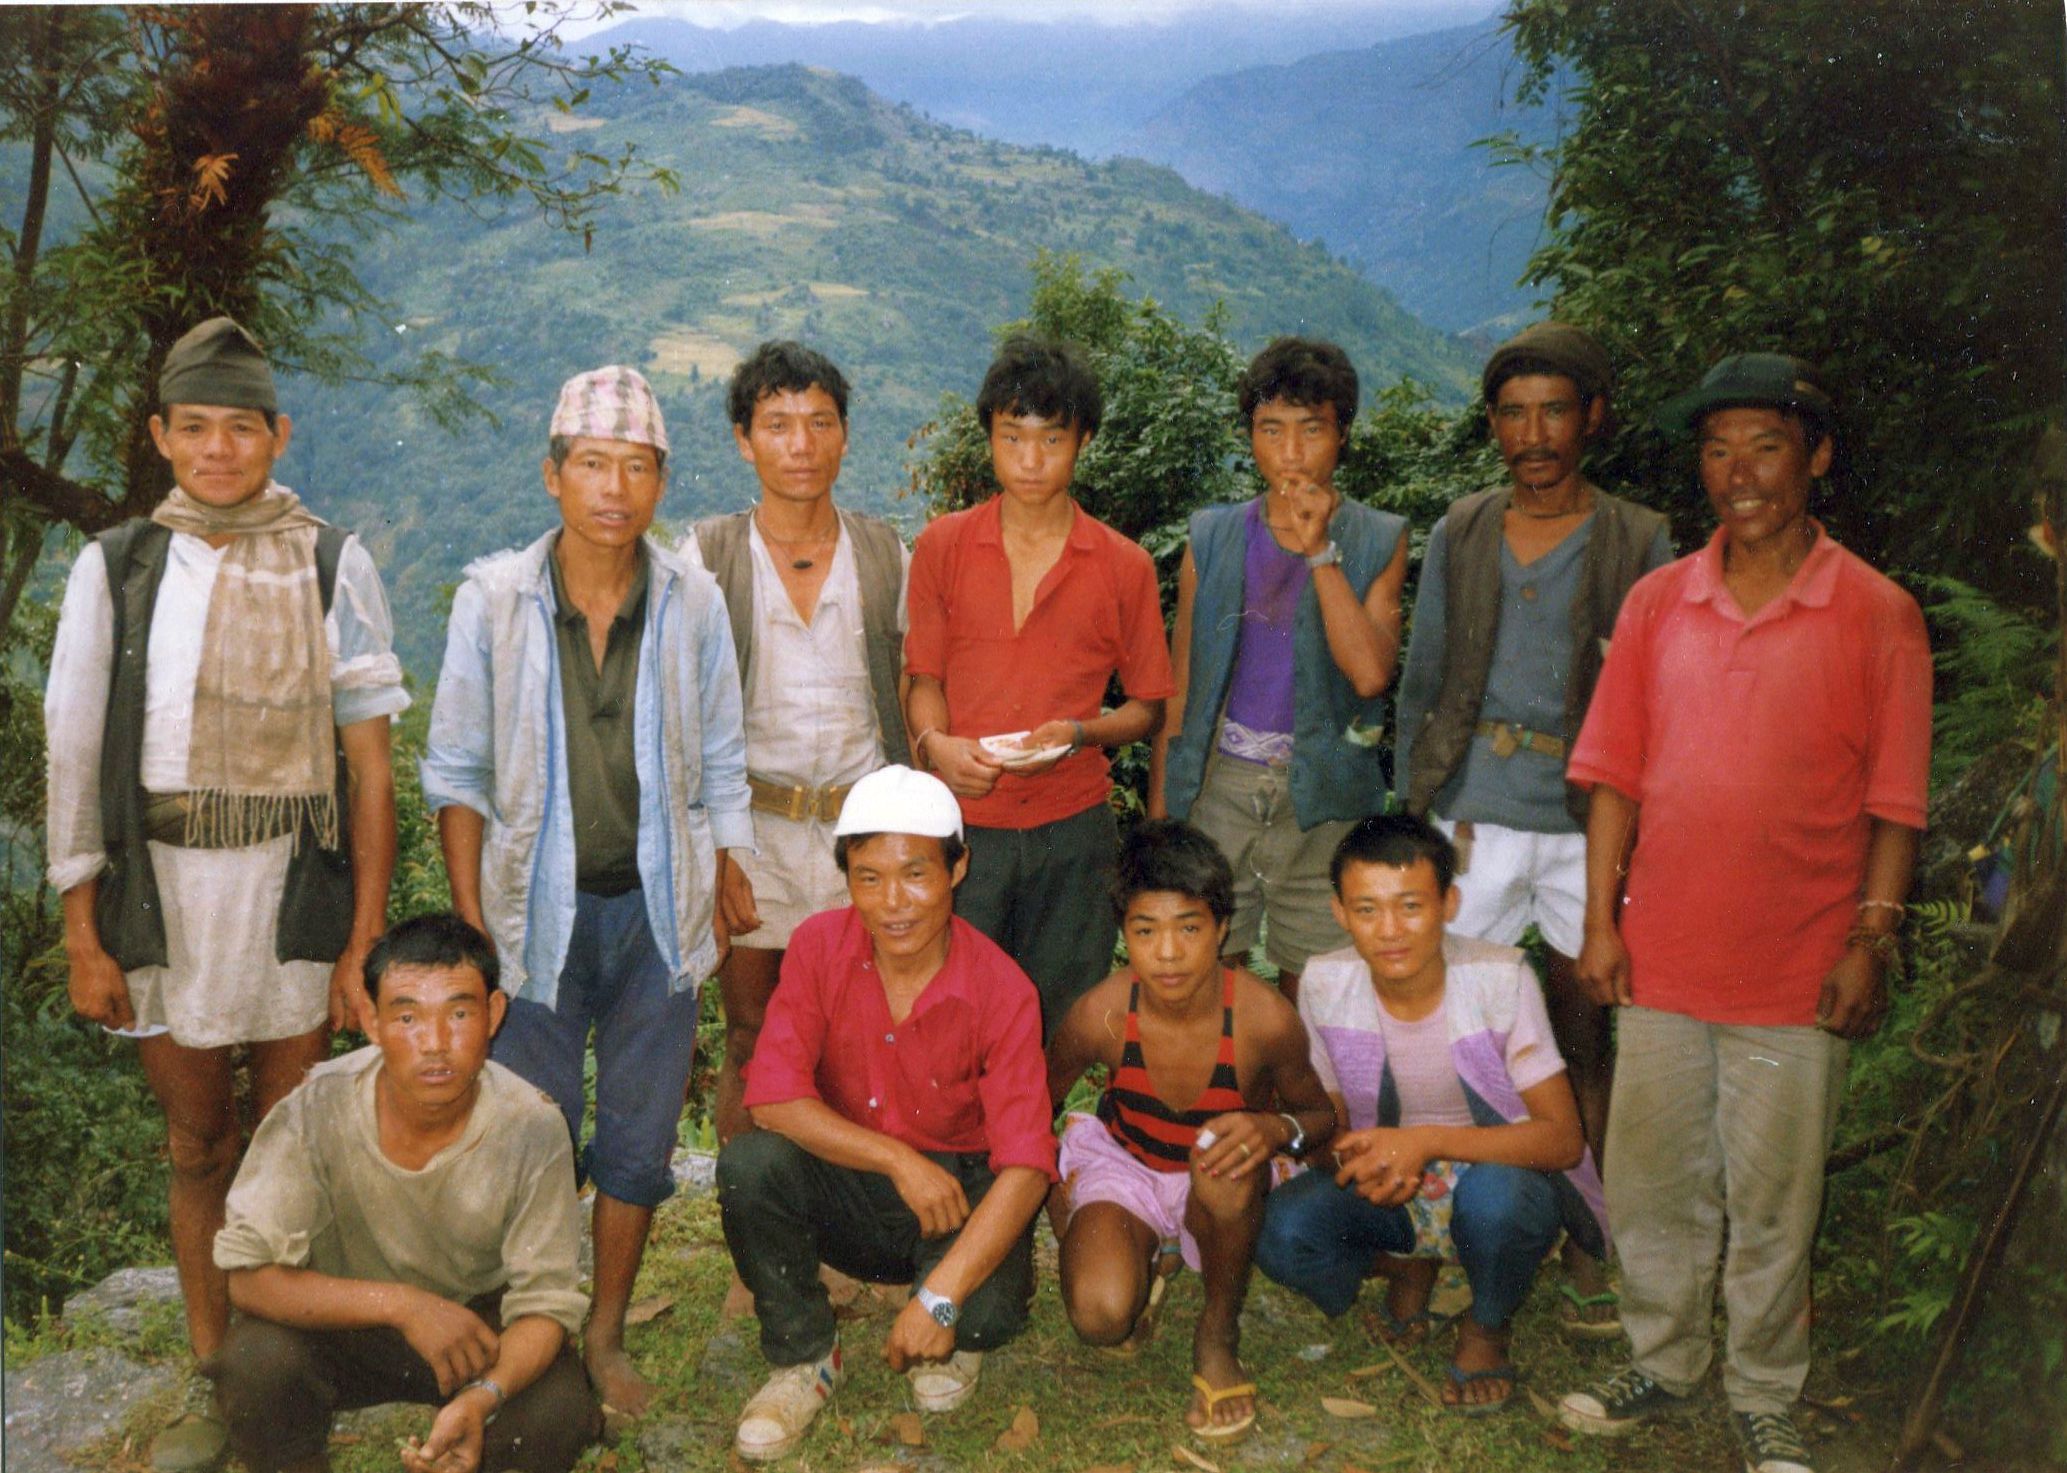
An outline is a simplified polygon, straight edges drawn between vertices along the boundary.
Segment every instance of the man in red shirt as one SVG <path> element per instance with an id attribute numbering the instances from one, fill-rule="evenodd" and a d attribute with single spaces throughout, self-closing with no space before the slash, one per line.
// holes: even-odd
<path id="1" fill-rule="evenodd" d="M 1052 1030 L 1073 1001 L 1111 969 L 1114 931 L 1092 920 L 1106 915 L 1117 840 L 1105 751 L 1153 736 L 1174 688 L 1153 564 L 1142 548 L 1085 512 L 1069 493 L 1076 462 L 1098 427 L 1102 403 L 1096 378 L 1075 349 L 1022 336 L 1004 344 L 975 401 L 1002 494 L 978 506 L 934 520 L 918 537 L 911 560 L 905 670 L 912 682 L 906 711 L 915 762 L 936 771 L 962 802 L 972 864 L 956 910 L 1021 965 L 1039 988 L 1044 1029 Z M 1100 707 L 1115 674 L 1126 698 L 1110 712 Z"/>
<path id="2" fill-rule="evenodd" d="M 1032 1222 L 1054 1179 L 1055 1154 L 1035 990 L 1001 950 L 953 912 L 954 892 L 968 869 L 959 805 L 939 779 L 893 764 L 855 783 L 836 822 L 835 858 L 846 877 L 853 906 L 812 916 L 793 933 L 746 1078 L 745 1101 L 757 1129 L 732 1138 L 718 1157 L 718 1192 L 727 1247 L 760 1315 L 762 1351 L 777 1370 L 742 1412 L 734 1447 L 746 1461 L 768 1461 L 792 1451 L 842 1376 L 837 1324 L 818 1270 L 822 1262 L 863 1281 L 916 1285 L 884 1344 L 891 1366 L 907 1372 L 920 1410 L 949 1411 L 974 1390 L 983 1351 L 1012 1339 L 1024 1325 L 1033 1289 Z"/>
<path id="3" fill-rule="evenodd" d="M 1920 611 L 1908 594 L 1833 541 L 1807 512 L 1810 492 L 1832 462 L 1832 403 L 1812 365 L 1776 354 L 1728 357 L 1659 414 L 1663 427 L 1697 439 L 1701 481 L 1721 525 L 1705 549 L 1640 579 L 1625 601 L 1567 776 L 1591 788 L 1586 919 L 1577 974 L 1599 1004 L 1621 1006 L 1605 1192 L 1623 1266 L 1622 1318 L 1634 1351 L 1628 1370 L 1562 1400 L 1561 1419 L 1578 1431 L 1616 1435 L 1689 1397 L 1708 1370 L 1714 1269 L 1727 1224 L 1725 1388 L 1749 1473 L 1801 1473 L 1813 1467 L 1788 1415 L 1807 1375 L 1811 1258 L 1849 1039 L 1872 1033 L 1886 1009 L 1885 979 L 1926 813 L 1932 663 Z"/>

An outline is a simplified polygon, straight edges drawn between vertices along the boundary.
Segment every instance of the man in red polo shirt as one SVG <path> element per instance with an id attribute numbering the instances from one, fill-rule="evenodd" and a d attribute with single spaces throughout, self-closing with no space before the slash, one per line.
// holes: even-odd
<path id="1" fill-rule="evenodd" d="M 1141 547 L 1088 514 L 1070 495 L 1075 463 L 1099 425 L 1101 399 L 1096 377 L 1073 348 L 1020 336 L 1004 343 L 975 401 L 1002 494 L 976 507 L 936 519 L 918 537 L 911 560 L 905 671 L 911 682 L 907 713 L 915 762 L 935 770 L 961 800 L 972 862 L 956 910 L 1024 967 L 1040 992 L 1044 1032 L 1052 1030 L 1073 1001 L 1111 969 L 1114 937 L 1107 894 L 1118 844 L 1106 750 L 1153 736 L 1174 688 L 1153 564 Z M 1110 712 L 1100 706 L 1115 674 L 1126 698 Z"/>
<path id="2" fill-rule="evenodd" d="M 1634 1354 L 1627 1370 L 1562 1400 L 1561 1419 L 1578 1431 L 1614 1435 L 1684 1402 L 1708 1371 L 1715 1262 L 1728 1226 L 1723 1288 L 1728 1324 L 1723 1380 L 1748 1473 L 1803 1473 L 1813 1465 L 1789 1417 L 1808 1370 L 1811 1253 L 1850 1038 L 1871 1034 L 1886 1009 L 1885 980 L 1926 814 L 1932 664 L 1921 614 L 1911 596 L 1834 542 L 1808 513 L 1809 495 L 1833 457 L 1831 401 L 1811 364 L 1757 352 L 1727 358 L 1659 414 L 1662 427 L 1697 439 L 1700 477 L 1721 526 L 1704 549 L 1640 579 L 1625 601 L 1567 776 L 1591 789 L 1586 917 L 1577 974 L 1598 1003 L 1621 1007 L 1607 1150 L 1606 1197 L 1624 1272 L 1621 1312 Z"/>
<path id="3" fill-rule="evenodd" d="M 835 858 L 846 878 L 853 906 L 812 916 L 793 932 L 746 1078 L 745 1102 L 758 1129 L 733 1137 L 718 1157 L 718 1192 L 727 1247 L 760 1315 L 762 1350 L 777 1370 L 742 1412 L 734 1447 L 746 1461 L 768 1461 L 792 1451 L 842 1376 L 835 1317 L 817 1270 L 822 1262 L 863 1281 L 916 1285 L 884 1344 L 892 1368 L 906 1370 L 921 1411 L 950 1411 L 974 1390 L 983 1351 L 1011 1340 L 1024 1325 L 1033 1289 L 1032 1222 L 1053 1181 L 1056 1158 L 1035 994 L 1024 974 L 998 947 L 953 913 L 954 891 L 968 869 L 959 805 L 939 779 L 893 764 L 860 779 L 848 795 L 835 828 Z"/>

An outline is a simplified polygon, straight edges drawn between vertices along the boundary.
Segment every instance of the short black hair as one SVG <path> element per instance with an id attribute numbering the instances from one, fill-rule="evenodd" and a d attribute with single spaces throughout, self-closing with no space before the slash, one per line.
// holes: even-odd
<path id="1" fill-rule="evenodd" d="M 994 414 L 1034 416 L 1053 419 L 1086 435 L 1095 434 L 1102 419 L 1102 395 L 1095 370 L 1076 346 L 1052 339 L 1022 334 L 1006 339 L 986 373 L 974 405 L 982 428 L 988 435 Z"/>
<path id="2" fill-rule="evenodd" d="M 1330 862 L 1330 883 L 1339 898 L 1343 873 L 1350 863 L 1378 864 L 1403 870 L 1424 859 L 1433 865 L 1440 895 L 1451 889 L 1457 866 L 1457 852 L 1452 842 L 1427 820 L 1404 812 L 1371 816 L 1359 821 L 1339 843 Z"/>
<path id="3" fill-rule="evenodd" d="M 1133 900 L 1143 893 L 1174 893 L 1198 899 L 1206 905 L 1215 921 L 1228 921 L 1234 910 L 1232 867 L 1219 846 L 1199 830 L 1179 820 L 1143 820 L 1122 842 L 1109 892 L 1117 918 L 1123 922 Z"/>
<path id="4" fill-rule="evenodd" d="M 837 836 L 834 845 L 834 859 L 843 876 L 847 873 L 849 852 L 852 847 L 864 844 L 879 836 L 883 830 Z M 943 865 L 951 872 L 959 860 L 967 851 L 966 841 L 961 836 L 949 835 L 939 838 Z"/>
<path id="5" fill-rule="evenodd" d="M 1569 365 L 1560 365 L 1547 358 L 1524 355 L 1508 357 L 1487 379 L 1484 391 L 1484 399 L 1488 409 L 1496 407 L 1500 388 L 1511 379 L 1529 376 L 1561 377 L 1572 383 L 1583 409 L 1589 409 L 1598 394 L 1589 392 L 1584 382 L 1574 373 Z"/>
<path id="6" fill-rule="evenodd" d="M 769 340 L 759 345 L 733 372 L 728 389 L 728 411 L 732 423 L 743 431 L 751 429 L 753 411 L 762 398 L 774 393 L 803 392 L 815 387 L 824 390 L 834 401 L 843 426 L 847 421 L 849 385 L 841 370 L 824 355 L 793 340 Z"/>
<path id="7" fill-rule="evenodd" d="M 1834 420 L 1810 406 L 1747 401 L 1740 403 L 1718 403 L 1703 409 L 1693 422 L 1693 438 L 1698 445 L 1707 420 L 1715 414 L 1733 408 L 1771 409 L 1787 422 L 1797 425 L 1802 433 L 1805 450 L 1812 455 L 1826 439 L 1836 448 L 1837 436 Z"/>
<path id="8" fill-rule="evenodd" d="M 251 406 L 226 406 L 230 407 L 250 407 L 262 416 L 269 433 L 278 434 L 279 411 Z M 169 425 L 173 410 L 178 406 L 174 403 L 167 402 L 159 404 L 158 413 L 160 420 Z"/>
<path id="9" fill-rule="evenodd" d="M 478 972 L 490 994 L 499 989 L 499 962 L 495 947 L 487 936 L 454 913 L 447 912 L 417 916 L 394 925 L 372 945 L 364 965 L 364 985 L 369 998 L 377 1004 L 381 979 L 392 966 L 445 969 L 468 965 Z"/>
<path id="10" fill-rule="evenodd" d="M 576 437 L 558 434 L 549 435 L 548 456 L 556 472 L 562 470 Z M 656 468 L 664 473 L 667 459 L 667 451 L 656 445 L 651 447 L 656 459 Z"/>
<path id="11" fill-rule="evenodd" d="M 1254 413 L 1261 404 L 1275 401 L 1303 407 L 1333 403 L 1338 427 L 1346 435 L 1357 411 L 1359 388 L 1358 376 L 1346 353 L 1332 341 L 1288 335 L 1274 340 L 1256 355 L 1238 381 L 1237 392 L 1240 418 L 1245 428 L 1253 428 Z"/>

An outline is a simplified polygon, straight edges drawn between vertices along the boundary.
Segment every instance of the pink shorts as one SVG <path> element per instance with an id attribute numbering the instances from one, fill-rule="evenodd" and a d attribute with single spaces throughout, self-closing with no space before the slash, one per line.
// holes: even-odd
<path id="1" fill-rule="evenodd" d="M 1186 1265 L 1197 1272 L 1201 1266 L 1198 1245 L 1184 1224 L 1190 1189 L 1190 1171 L 1161 1172 L 1144 1165 L 1113 1138 L 1104 1123 L 1091 1114 L 1072 1113 L 1066 1117 L 1060 1141 L 1058 1169 L 1067 1190 L 1071 1213 L 1093 1202 L 1112 1203 L 1150 1227 L 1164 1244 L 1177 1243 Z M 1275 1158 L 1271 1164 L 1270 1186 L 1279 1183 L 1293 1166 L 1286 1158 Z"/>

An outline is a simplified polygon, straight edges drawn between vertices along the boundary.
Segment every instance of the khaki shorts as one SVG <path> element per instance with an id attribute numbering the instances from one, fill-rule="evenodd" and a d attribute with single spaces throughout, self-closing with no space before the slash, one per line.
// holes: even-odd
<path id="1" fill-rule="evenodd" d="M 1290 767 L 1253 763 L 1216 752 L 1209 758 L 1200 792 L 1188 821 L 1215 841 L 1233 866 L 1236 904 L 1225 953 L 1247 955 L 1262 934 L 1267 959 L 1281 970 L 1301 972 L 1311 956 L 1348 945 L 1350 940 L 1334 919 L 1329 869 L 1334 850 L 1354 824 L 1347 821 L 1327 821 L 1305 831 L 1299 828 L 1290 791 Z"/>
<path id="2" fill-rule="evenodd" d="M 736 946 L 785 951 L 796 928 L 808 917 L 821 911 L 843 907 L 851 903 L 847 885 L 833 858 L 834 825 L 814 819 L 792 820 L 759 810 L 753 814 L 758 853 L 735 849 L 730 855 L 750 881 L 761 925 L 734 938 Z"/>

